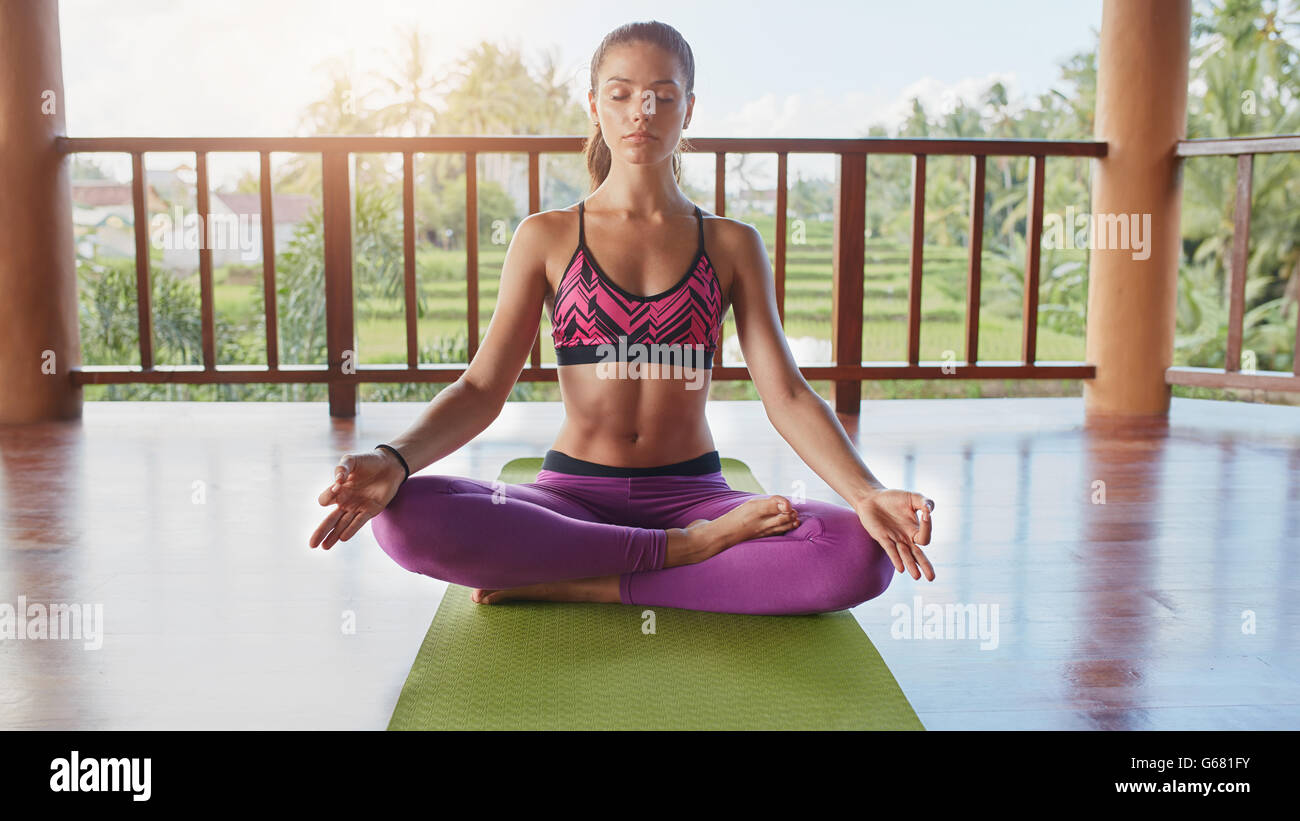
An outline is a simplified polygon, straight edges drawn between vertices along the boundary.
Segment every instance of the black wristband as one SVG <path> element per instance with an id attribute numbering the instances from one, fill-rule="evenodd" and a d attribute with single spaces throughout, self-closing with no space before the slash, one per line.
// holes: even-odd
<path id="1" fill-rule="evenodd" d="M 375 447 L 385 449 L 394 454 L 404 468 L 405 474 L 403 481 L 404 483 L 410 474 L 409 467 L 405 460 L 397 450 L 388 444 L 380 444 Z"/>

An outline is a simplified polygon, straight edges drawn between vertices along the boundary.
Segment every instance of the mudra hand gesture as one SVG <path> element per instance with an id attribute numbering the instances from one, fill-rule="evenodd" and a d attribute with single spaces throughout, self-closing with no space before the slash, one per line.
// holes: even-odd
<path id="1" fill-rule="evenodd" d="M 309 547 L 320 546 L 327 550 L 340 540 L 346 541 L 356 534 L 367 521 L 382 511 L 395 496 L 405 477 L 405 471 L 396 458 L 379 448 L 367 453 L 351 453 L 344 456 L 335 468 L 334 482 L 319 495 L 318 501 L 322 506 L 337 505 L 318 526 L 309 539 Z"/>
<path id="2" fill-rule="evenodd" d="M 934 502 L 921 494 L 904 490 L 886 489 L 879 491 L 859 502 L 853 507 L 865 529 L 881 546 L 889 556 L 897 572 L 907 571 L 914 579 L 919 579 L 922 573 L 931 582 L 935 577 L 933 566 L 918 545 L 929 545 L 931 534 L 931 518 Z M 919 511 L 920 517 L 919 528 L 917 517 Z"/>

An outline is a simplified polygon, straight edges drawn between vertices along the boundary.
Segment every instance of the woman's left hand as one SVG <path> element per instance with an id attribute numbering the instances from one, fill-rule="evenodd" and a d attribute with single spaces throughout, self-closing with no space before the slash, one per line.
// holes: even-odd
<path id="1" fill-rule="evenodd" d="M 921 494 L 902 490 L 886 489 L 877 492 L 853 506 L 867 532 L 879 543 L 889 556 L 897 572 L 907 571 L 914 579 L 919 579 L 922 573 L 931 582 L 935 577 L 933 566 L 918 545 L 929 545 L 931 533 L 931 512 L 935 503 Z M 918 528 L 916 512 L 920 512 L 920 524 Z"/>

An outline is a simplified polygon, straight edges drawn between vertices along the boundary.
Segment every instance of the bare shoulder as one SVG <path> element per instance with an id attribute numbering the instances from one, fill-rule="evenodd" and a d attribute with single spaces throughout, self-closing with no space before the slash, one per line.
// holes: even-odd
<path id="1" fill-rule="evenodd" d="M 752 224 L 738 220 L 708 213 L 703 211 L 706 249 L 725 292 L 729 292 L 737 276 L 761 276 L 766 258 L 766 246 L 760 233 Z"/>
<path id="2" fill-rule="evenodd" d="M 709 213 L 701 210 L 705 220 L 706 242 L 716 238 L 721 245 L 733 247 L 748 246 L 757 241 L 761 243 L 761 236 L 755 226 L 749 223 L 734 219 Z"/>
<path id="3" fill-rule="evenodd" d="M 511 243 L 524 258 L 542 262 L 547 272 L 560 269 L 577 247 L 577 210 L 576 205 L 570 207 L 547 210 L 526 216 L 516 228 Z"/>
<path id="4" fill-rule="evenodd" d="M 572 233 L 574 245 L 577 240 L 577 215 L 576 206 L 543 211 L 526 216 L 515 229 L 515 241 L 528 246 L 533 251 L 545 250 L 547 245 L 561 246 L 565 244 L 562 240 Z"/>

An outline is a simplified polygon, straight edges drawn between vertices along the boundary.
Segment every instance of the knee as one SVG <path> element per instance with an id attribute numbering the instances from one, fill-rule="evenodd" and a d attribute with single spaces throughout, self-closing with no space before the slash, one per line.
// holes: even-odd
<path id="1" fill-rule="evenodd" d="M 371 519 L 372 534 L 379 545 L 399 566 L 409 570 L 414 562 L 417 526 L 416 507 L 412 500 L 419 495 L 419 487 L 412 484 L 426 477 L 417 476 L 409 479 L 402 485 L 388 505 Z"/>
<path id="2" fill-rule="evenodd" d="M 886 591 L 896 572 L 888 554 L 866 530 L 855 512 L 846 508 L 841 512 L 817 513 L 822 522 L 822 531 L 809 539 L 818 547 L 819 561 L 824 561 L 827 574 L 826 581 L 818 605 L 821 612 L 847 609 L 878 597 Z"/>
<path id="3" fill-rule="evenodd" d="M 456 477 L 436 475 L 421 475 L 411 477 L 402 485 L 388 505 L 371 519 L 372 532 L 377 543 L 398 565 L 409 571 L 433 575 L 432 570 L 446 558 L 445 554 L 452 545 L 444 529 L 437 525 L 446 519 L 443 507 L 457 491 L 454 482 L 459 481 Z"/>

